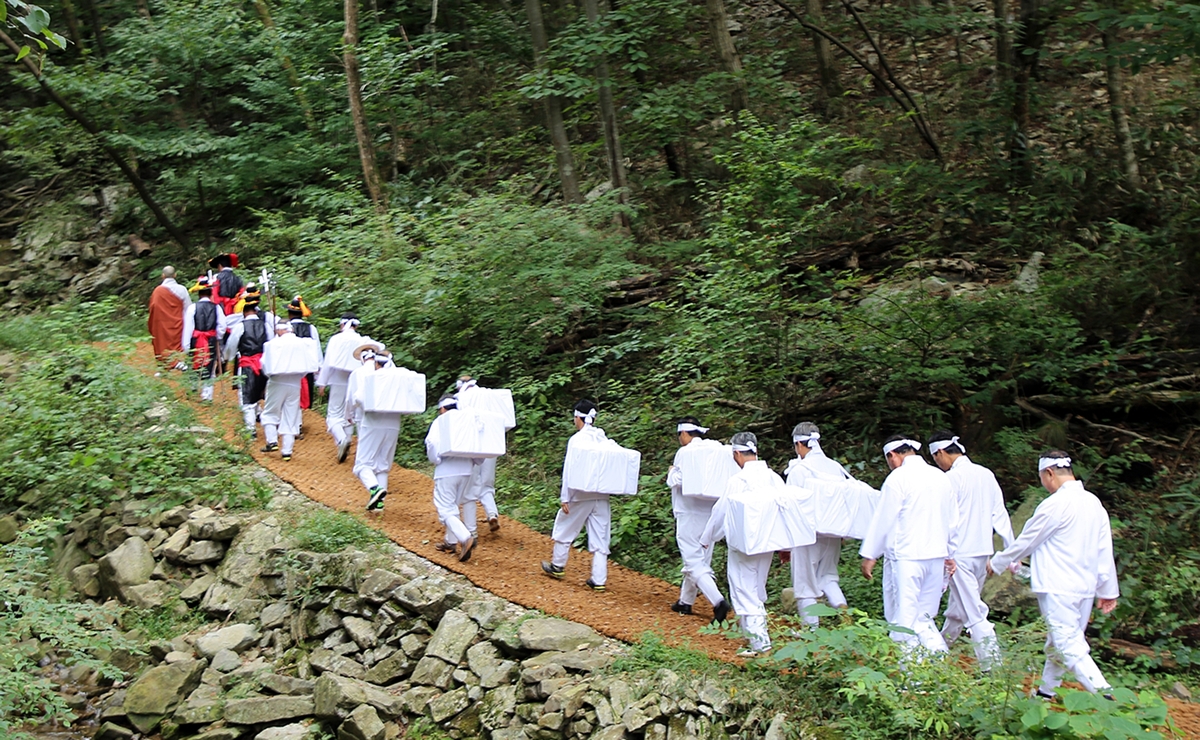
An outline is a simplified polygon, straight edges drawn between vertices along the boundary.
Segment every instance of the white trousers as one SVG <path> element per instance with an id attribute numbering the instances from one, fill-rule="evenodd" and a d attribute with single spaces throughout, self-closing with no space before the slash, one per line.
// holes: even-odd
<path id="1" fill-rule="evenodd" d="M 1000 659 L 999 648 L 994 626 L 988 619 L 989 609 L 979 595 L 987 577 L 986 568 L 989 556 L 979 556 L 955 558 L 957 569 L 949 583 L 949 595 L 941 634 L 948 645 L 952 645 L 965 629 L 969 632 L 977 660 L 982 668 L 986 669 L 997 665 Z"/>
<path id="2" fill-rule="evenodd" d="M 945 565 L 944 557 L 924 560 L 896 560 L 894 570 L 895 598 L 893 623 L 916 632 L 912 634 L 893 631 L 891 635 L 893 640 L 915 648 L 917 644 L 932 652 L 944 652 L 949 649 L 932 619 L 939 610 L 944 581 Z"/>
<path id="3" fill-rule="evenodd" d="M 1065 671 L 1070 670 L 1085 689 L 1094 693 L 1111 687 L 1090 655 L 1090 648 L 1084 636 L 1093 605 L 1094 597 L 1080 598 L 1072 596 L 1047 593 L 1037 593 L 1039 608 L 1048 626 L 1048 633 L 1045 649 L 1047 656 L 1042 676 L 1041 691 L 1052 695 L 1062 681 Z"/>
<path id="4" fill-rule="evenodd" d="M 462 498 L 469 484 L 470 475 L 462 475 L 434 479 L 433 500 L 439 519 L 447 529 L 445 541 L 452 544 L 463 542 L 471 537 L 470 532 L 461 519 L 459 509 Z M 363 429 L 360 425 L 360 446 L 362 438 Z"/>
<path id="5" fill-rule="evenodd" d="M 369 425 L 364 422 L 360 427 L 360 435 L 355 453 L 353 472 L 368 490 L 379 485 L 386 491 L 388 478 L 394 459 L 399 431 L 399 426 L 379 426 Z"/>
<path id="6" fill-rule="evenodd" d="M 200 398 L 204 401 L 212 401 L 214 396 L 214 385 L 210 384 L 202 384 L 200 388 Z"/>
<path id="7" fill-rule="evenodd" d="M 474 510 L 476 500 L 483 506 L 487 519 L 498 517 L 498 511 L 495 499 L 495 482 L 497 458 L 484 458 L 482 463 L 475 466 L 470 485 L 464 501 L 464 515 L 467 508 L 473 509 L 471 515 L 473 521 L 476 514 Z"/>
<path id="8" fill-rule="evenodd" d="M 700 537 L 707 524 L 709 516 L 704 514 L 684 513 L 676 512 L 676 538 L 683 564 L 682 569 L 683 576 L 679 599 L 681 603 L 690 605 L 694 603 L 698 592 L 703 593 L 708 602 L 714 607 L 724 600 L 715 579 L 711 566 L 712 548 L 702 548 L 700 542 Z"/>
<path id="9" fill-rule="evenodd" d="M 816 603 L 823 594 L 831 607 L 838 608 L 848 605 L 840 587 L 838 569 L 842 542 L 841 538 L 818 536 L 814 544 L 791 549 L 791 565 L 792 583 L 797 609 L 805 623 L 816 626 L 819 621 L 817 617 L 803 615 L 803 609 Z"/>
<path id="10" fill-rule="evenodd" d="M 348 438 L 353 425 L 347 422 L 345 418 L 345 404 L 348 385 L 344 384 L 329 384 L 328 389 L 327 417 L 326 415 L 327 429 L 333 437 L 336 444 L 340 445 Z"/>
<path id="11" fill-rule="evenodd" d="M 767 553 L 756 555 L 746 555 L 730 547 L 728 551 L 727 568 L 730 598 L 741 628 L 749 637 L 749 648 L 760 652 L 770 648 L 771 642 L 767 628 L 767 615 L 765 603 L 767 597 L 766 586 L 769 570 L 774 553 Z"/>
<path id="12" fill-rule="evenodd" d="M 300 383 L 302 376 L 292 375 L 270 377 L 267 384 L 265 402 L 261 417 L 265 438 L 268 443 L 280 443 L 280 454 L 292 454 L 295 437 L 299 432 L 301 418 L 300 399 Z"/>
<path id="13" fill-rule="evenodd" d="M 566 513 L 560 508 L 556 516 L 552 534 L 553 543 L 552 564 L 558 567 L 565 567 L 568 561 L 571 544 L 586 525 L 589 550 L 592 554 L 591 579 L 596 585 L 605 585 L 607 580 L 607 561 L 609 553 L 611 513 L 609 498 L 605 496 L 597 498 L 569 502 L 570 513 Z"/>

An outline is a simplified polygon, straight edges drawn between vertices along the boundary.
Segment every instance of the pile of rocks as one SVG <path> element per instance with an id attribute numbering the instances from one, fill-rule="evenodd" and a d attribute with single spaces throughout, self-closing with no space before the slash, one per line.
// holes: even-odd
<path id="1" fill-rule="evenodd" d="M 100 695 L 96 740 L 131 740 L 139 735 L 210 740 L 300 740 L 328 730 L 340 740 L 393 740 L 415 719 L 436 725 L 453 738 L 491 737 L 499 740 L 644 737 L 658 740 L 761 735 L 771 723 L 780 737 L 782 719 L 766 715 L 753 691 L 735 691 L 711 677 L 678 675 L 670 670 L 619 672 L 610 665 L 626 648 L 585 626 L 541 615 L 495 597 L 442 568 L 397 547 L 390 553 L 343 552 L 328 554 L 298 550 L 289 543 L 276 516 L 229 516 L 204 508 L 180 507 L 149 516 L 130 503 L 87 514 L 75 522 L 62 546 L 59 564 L 84 599 L 115 599 L 137 607 L 201 611 L 225 624 L 149 645 L 142 674 Z"/>

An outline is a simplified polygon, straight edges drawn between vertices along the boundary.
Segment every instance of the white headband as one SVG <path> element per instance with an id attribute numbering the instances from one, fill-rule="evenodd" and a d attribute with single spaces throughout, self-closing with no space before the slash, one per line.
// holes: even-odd
<path id="1" fill-rule="evenodd" d="M 793 436 L 793 442 L 796 443 L 806 442 L 813 440 L 819 440 L 820 436 L 819 432 L 812 432 L 812 433 Z"/>
<path id="2" fill-rule="evenodd" d="M 748 442 L 743 444 L 735 444 L 731 445 L 734 452 L 749 452 L 757 454 L 757 446 L 753 443 Z"/>
<path id="3" fill-rule="evenodd" d="M 929 443 L 930 454 L 938 452 L 948 447 L 956 445 L 965 452 L 965 447 L 961 444 L 958 436 L 954 436 L 948 440 L 941 440 Z"/>
<path id="4" fill-rule="evenodd" d="M 897 449 L 904 446 L 909 446 L 918 451 L 921 449 L 921 443 L 910 439 L 902 439 L 884 444 L 883 451 L 885 455 L 895 451 Z"/>
<path id="5" fill-rule="evenodd" d="M 465 390 L 465 389 L 477 386 L 477 381 L 474 379 L 470 379 L 464 380 L 460 379 L 456 381 L 456 390 L 459 391 Z"/>
<path id="6" fill-rule="evenodd" d="M 677 433 L 689 432 L 690 433 L 698 433 L 703 434 L 708 432 L 710 428 L 703 427 L 687 422 L 677 424 Z"/>
<path id="7" fill-rule="evenodd" d="M 360 325 L 360 321 L 357 319 L 352 319 L 344 318 L 339 321 L 341 327 L 344 328 L 347 326 L 356 327 Z"/>
<path id="8" fill-rule="evenodd" d="M 457 399 L 452 397 L 448 397 L 439 401 L 438 408 L 457 408 Z"/>
<path id="9" fill-rule="evenodd" d="M 364 362 L 364 363 L 370 360 L 374 360 L 375 356 L 375 350 L 367 349 L 362 351 L 360 355 L 360 361 Z"/>
<path id="10" fill-rule="evenodd" d="M 597 409 L 594 408 L 585 414 L 577 410 L 574 411 L 574 416 L 583 420 L 585 424 L 590 425 L 594 422 L 597 414 Z"/>
<path id="11" fill-rule="evenodd" d="M 1043 457 L 1039 459 L 1038 469 L 1039 473 L 1050 468 L 1067 468 L 1071 467 L 1072 461 L 1070 457 L 1059 457 L 1055 458 Z"/>

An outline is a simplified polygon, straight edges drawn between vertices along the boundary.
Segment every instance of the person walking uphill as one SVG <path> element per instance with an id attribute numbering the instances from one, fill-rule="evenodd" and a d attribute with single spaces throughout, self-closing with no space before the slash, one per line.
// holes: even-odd
<path id="1" fill-rule="evenodd" d="M 346 399 L 347 408 L 360 415 L 358 445 L 356 449 L 353 472 L 369 493 L 365 510 L 382 512 L 388 491 L 388 479 L 394 460 L 398 437 L 401 427 L 401 414 L 366 410 L 364 406 L 365 383 L 360 382 L 355 384 L 354 396 Z M 366 350 L 362 354 L 366 363 L 372 355 L 376 373 L 392 365 L 392 355 L 385 350 L 380 349 L 369 354 Z"/>
<path id="2" fill-rule="evenodd" d="M 300 385 L 304 375 L 315 371 L 319 365 L 313 340 L 296 337 L 292 332 L 290 324 L 278 323 L 275 329 L 277 337 L 264 345 L 262 367 L 268 378 L 265 395 L 265 402 L 261 417 L 266 443 L 263 452 L 279 451 L 284 461 L 289 461 L 293 454 L 295 438 L 299 431 L 301 418 L 300 401 Z"/>
<path id="3" fill-rule="evenodd" d="M 162 283 L 153 290 L 148 306 L 148 330 L 152 337 L 154 354 L 160 363 L 166 363 L 172 354 L 181 352 L 190 347 L 191 336 L 184 333 L 185 315 L 192 301 L 187 290 L 175 280 L 176 272 L 175 267 L 167 266 L 162 269 Z"/>
<path id="4" fill-rule="evenodd" d="M 949 594 L 942 634 L 948 645 L 952 645 L 965 628 L 970 635 L 980 667 L 986 670 L 999 664 L 1000 656 L 994 625 L 988 620 L 989 610 L 981 598 L 981 590 L 987 577 L 986 564 L 993 551 L 993 531 L 1001 537 L 1006 548 L 1013 543 L 1013 531 L 1000 486 L 991 470 L 970 460 L 959 437 L 942 429 L 929 438 L 929 450 L 936 465 L 946 473 L 953 486 L 959 511 L 958 544 L 954 557 L 957 567 L 949 582 Z"/>
<path id="5" fill-rule="evenodd" d="M 219 342 L 226 332 L 226 319 L 222 310 L 212 299 L 213 290 L 206 276 L 200 276 L 195 287 L 198 297 L 197 301 L 186 308 L 184 324 L 184 335 L 190 337 L 190 348 L 193 353 L 192 368 L 200 373 L 200 395 L 202 401 L 212 402 L 214 392 L 213 381 L 218 373 L 221 363 Z"/>
<path id="6" fill-rule="evenodd" d="M 243 415 L 244 425 L 253 439 L 257 437 L 256 423 L 260 403 L 265 397 L 267 377 L 263 370 L 262 358 L 265 346 L 272 338 L 260 313 L 259 307 L 260 295 L 256 292 L 246 293 L 242 301 L 243 320 L 231 332 L 228 346 L 236 348 L 239 402 Z"/>
<path id="7" fill-rule="evenodd" d="M 577 431 L 568 441 L 566 456 L 564 460 L 563 481 L 560 491 L 560 509 L 557 513 L 552 532 L 553 547 L 551 561 L 541 561 L 542 572 L 551 577 L 561 580 L 564 576 L 571 544 L 585 526 L 588 534 L 588 549 L 592 554 L 591 573 L 585 585 L 595 591 L 605 591 L 608 571 L 607 562 L 610 551 L 611 512 L 609 494 L 569 488 L 567 483 L 573 447 L 596 446 L 608 441 L 604 431 L 594 425 L 598 410 L 595 403 L 583 398 L 573 408 L 573 422 Z"/>
<path id="8" fill-rule="evenodd" d="M 673 514 L 676 521 L 676 539 L 683 565 L 682 570 L 683 577 L 678 600 L 669 608 L 678 613 L 690 616 L 698 592 L 702 593 L 713 607 L 714 623 L 724 622 L 730 609 L 716 582 L 711 566 L 713 550 L 701 546 L 700 538 L 711 516 L 716 499 L 684 495 L 684 448 L 713 447 L 715 454 L 727 454 L 722 444 L 715 440 L 705 439 L 708 429 L 699 425 L 699 420 L 694 417 L 685 417 L 675 424 L 680 447 L 667 474 L 667 484 L 671 492 Z"/>
<path id="9" fill-rule="evenodd" d="M 434 476 L 434 503 L 439 519 L 446 526 L 446 538 L 435 548 L 444 552 L 456 552 L 460 562 L 469 560 L 476 541 L 460 517 L 460 505 L 465 496 L 474 471 L 474 464 L 471 458 L 443 455 L 444 450 L 439 449 L 439 426 L 452 423 L 452 419 L 440 420 L 443 415 L 459 414 L 456 398 L 445 394 L 439 399 L 438 406 L 439 418 L 432 424 L 425 440 L 427 455 L 430 462 L 435 465 Z"/>
<path id="10" fill-rule="evenodd" d="M 346 459 L 351 442 L 352 421 L 347 421 L 346 404 L 347 389 L 351 373 L 361 365 L 354 357 L 354 352 L 364 344 L 365 338 L 357 332 L 360 322 L 354 313 L 344 313 L 339 320 L 339 332 L 330 338 L 316 380 L 317 389 L 329 387 L 326 420 L 327 428 L 336 444 L 338 464 Z"/>
<path id="11" fill-rule="evenodd" d="M 928 651 L 945 653 L 948 649 L 933 620 L 938 611 L 946 573 L 953 575 L 958 511 L 952 485 L 944 473 L 929 464 L 918 454 L 921 443 L 898 435 L 888 439 L 883 449 L 890 472 L 882 487 L 880 500 L 860 549 L 863 575 L 870 580 L 876 560 L 886 553 L 892 572 L 884 574 L 885 619 L 916 634 L 893 632 L 891 638 L 912 648 L 918 643 Z"/>
<path id="12" fill-rule="evenodd" d="M 1075 477 L 1071 459 L 1063 450 L 1052 450 L 1041 455 L 1038 465 L 1040 483 L 1051 495 L 1041 502 L 1014 542 L 991 558 L 987 566 L 988 573 L 998 572 L 1017 564 L 1024 557 L 1031 556 L 1032 588 L 1049 629 L 1041 684 L 1036 693 L 1043 698 L 1053 698 L 1065 672 L 1070 670 L 1087 691 L 1106 693 L 1111 687 L 1090 655 L 1090 650 L 1084 634 L 1094 602 L 1105 615 L 1116 609 L 1119 590 L 1108 513 L 1095 495 L 1087 491 Z"/>

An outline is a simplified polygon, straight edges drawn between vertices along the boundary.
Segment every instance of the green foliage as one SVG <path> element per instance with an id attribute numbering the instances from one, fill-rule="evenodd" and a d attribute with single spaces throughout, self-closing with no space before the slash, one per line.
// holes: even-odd
<path id="1" fill-rule="evenodd" d="M 676 672 L 715 673 L 728 667 L 724 664 L 715 660 L 702 651 L 692 649 L 686 644 L 678 646 L 670 645 L 664 641 L 661 635 L 655 632 L 644 632 L 636 642 L 629 646 L 628 650 L 614 661 L 606 670 L 617 673 L 668 668 Z"/>
<path id="2" fill-rule="evenodd" d="M 39 657 L 52 650 L 63 664 L 85 666 L 110 679 L 122 678 L 121 671 L 96 656 L 118 648 L 130 647 L 110 628 L 103 627 L 115 616 L 109 607 L 56 601 L 47 595 L 52 571 L 47 550 L 62 521 L 46 519 L 32 522 L 24 528 L 16 542 L 0 547 L 0 646 L 0 734 L 7 738 L 22 738 L 15 729 L 25 722 L 61 721 L 69 725 L 72 715 L 50 679 L 36 674 Z"/>
<path id="3" fill-rule="evenodd" d="M 57 346 L 52 357 L 30 359 L 15 378 L 0 387 L 0 452 L 8 462 L 0 473 L 0 504 L 14 507 L 25 503 L 32 511 L 51 510 L 63 516 L 127 498 L 148 498 L 161 508 L 185 501 L 223 502 L 232 507 L 260 505 L 270 493 L 261 483 L 243 479 L 234 466 L 241 458 L 217 439 L 189 431 L 196 421 L 184 406 L 167 403 L 174 391 L 126 364 L 123 352 L 86 345 Z M 54 322 L 32 326 L 19 319 L 0 328 L 5 341 L 28 341 L 41 331 L 40 349 L 45 347 L 45 332 L 53 330 Z"/>
<path id="4" fill-rule="evenodd" d="M 290 538 L 298 549 L 321 553 L 335 553 L 350 548 L 377 548 L 390 542 L 387 537 L 358 518 L 349 514 L 322 509 L 316 509 L 304 515 L 291 531 Z"/>
<path id="5" fill-rule="evenodd" d="M 121 617 L 121 625 L 129 631 L 136 631 L 149 640 L 169 640 L 195 630 L 208 622 L 208 617 L 199 610 L 190 608 L 176 597 L 162 606 L 149 609 L 128 609 Z"/>
<path id="6" fill-rule="evenodd" d="M 1045 635 L 1041 626 L 1023 627 L 1003 635 L 1004 664 L 978 676 L 953 658 L 908 651 L 889 637 L 889 630 L 903 630 L 856 609 L 842 612 L 820 606 L 809 608 L 824 620 L 818 629 L 803 628 L 779 639 L 775 652 L 762 662 L 773 670 L 789 666 L 788 680 L 806 691 L 803 699 L 813 710 L 837 717 L 832 723 L 846 738 L 975 737 L 1006 738 L 1163 738 L 1158 729 L 1167 725 L 1167 707 L 1156 693 L 1114 689 L 1115 702 L 1082 691 L 1060 690 L 1061 704 L 1049 704 L 1025 694 L 1024 681 L 1041 661 L 1040 641 Z"/>

